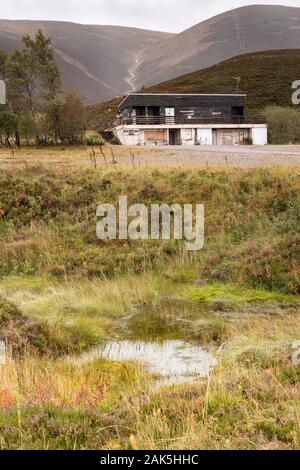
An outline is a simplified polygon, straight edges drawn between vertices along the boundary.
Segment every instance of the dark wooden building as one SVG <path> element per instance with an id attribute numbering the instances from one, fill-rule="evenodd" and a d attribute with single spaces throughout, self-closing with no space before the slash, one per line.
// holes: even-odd
<path id="1" fill-rule="evenodd" d="M 119 107 L 120 113 L 125 122 L 129 123 L 132 118 L 137 118 L 137 122 L 144 123 L 162 123 L 173 121 L 174 124 L 196 123 L 207 122 L 229 122 L 242 121 L 245 113 L 246 95 L 242 94 L 231 95 L 201 94 L 194 95 L 190 94 L 130 94 L 124 100 Z"/>
<path id="2" fill-rule="evenodd" d="M 131 93 L 119 104 L 119 114 L 115 127 L 115 133 L 124 145 L 217 145 L 237 145 L 252 141 L 259 144 L 265 144 L 267 140 L 267 127 L 264 121 L 260 119 L 247 119 L 245 115 L 246 101 L 246 94 L 167 94 Z"/>

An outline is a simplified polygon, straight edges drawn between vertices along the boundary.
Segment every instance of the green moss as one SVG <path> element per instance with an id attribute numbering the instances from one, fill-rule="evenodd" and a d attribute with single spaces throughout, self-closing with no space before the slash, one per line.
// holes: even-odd
<path id="1" fill-rule="evenodd" d="M 35 292 L 37 293 L 41 291 L 49 286 L 49 278 L 45 278 L 32 276 L 11 276 L 3 278 L 0 282 L 0 286 L 6 290 L 6 291 L 13 292 L 17 291 L 24 290 L 31 292 Z"/>
<path id="2" fill-rule="evenodd" d="M 210 285 L 190 288 L 184 295 L 187 299 L 200 303 L 231 304 L 253 303 L 266 302 L 279 302 L 291 304 L 295 303 L 299 303 L 299 298 L 295 296 L 290 296 L 275 292 L 269 292 L 265 291 L 240 288 L 233 285 L 228 284 L 226 285 Z"/>

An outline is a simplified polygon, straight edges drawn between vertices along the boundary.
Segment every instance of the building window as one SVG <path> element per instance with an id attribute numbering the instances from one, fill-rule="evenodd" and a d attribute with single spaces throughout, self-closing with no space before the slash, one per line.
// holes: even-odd
<path id="1" fill-rule="evenodd" d="M 139 135 L 139 130 L 137 129 L 124 129 L 123 133 L 126 135 L 132 136 Z"/>

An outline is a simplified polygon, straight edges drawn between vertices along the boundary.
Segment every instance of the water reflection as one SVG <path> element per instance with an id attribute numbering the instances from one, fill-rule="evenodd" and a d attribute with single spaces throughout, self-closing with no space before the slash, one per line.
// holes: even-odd
<path id="1" fill-rule="evenodd" d="M 168 340 L 161 343 L 156 342 L 134 341 L 125 340 L 123 341 L 114 341 L 108 342 L 100 348 L 85 354 L 80 357 L 76 362 L 85 363 L 96 359 L 101 358 L 113 361 L 137 361 L 146 366 L 149 372 L 159 376 L 159 382 L 166 384 L 176 384 L 190 382 L 208 376 L 211 370 L 217 363 L 217 361 L 214 356 L 197 345 L 178 340 Z"/>

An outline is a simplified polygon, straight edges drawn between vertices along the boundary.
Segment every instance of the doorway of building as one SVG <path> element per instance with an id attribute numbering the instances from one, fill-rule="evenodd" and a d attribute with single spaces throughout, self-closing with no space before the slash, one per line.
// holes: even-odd
<path id="1" fill-rule="evenodd" d="M 214 129 L 212 131 L 212 145 L 215 146 L 218 144 L 217 137 L 217 131 L 218 130 Z"/>
<path id="2" fill-rule="evenodd" d="M 181 130 L 179 129 L 170 129 L 169 132 L 169 145 L 181 145 Z"/>

